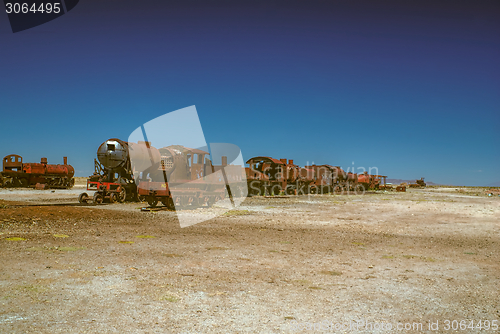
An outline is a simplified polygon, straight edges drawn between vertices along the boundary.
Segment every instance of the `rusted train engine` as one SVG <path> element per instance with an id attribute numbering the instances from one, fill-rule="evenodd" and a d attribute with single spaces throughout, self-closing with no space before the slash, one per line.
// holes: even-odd
<path id="1" fill-rule="evenodd" d="M 413 183 L 409 184 L 409 187 L 412 188 L 422 188 L 426 187 L 426 184 L 423 177 L 419 180 L 416 180 L 415 183 Z"/>
<path id="2" fill-rule="evenodd" d="M 22 156 L 13 154 L 4 157 L 3 162 L 3 170 L 0 174 L 0 186 L 7 187 L 36 187 L 40 189 L 45 189 L 49 188 L 58 189 L 67 189 L 73 187 L 74 183 L 74 168 L 67 163 L 67 157 L 63 158 L 63 164 L 47 164 L 47 158 L 41 158 L 41 163 L 23 163 Z"/>
<path id="3" fill-rule="evenodd" d="M 245 169 L 249 196 L 264 195 L 275 195 L 286 194 L 290 195 L 316 193 L 317 188 L 314 183 L 315 179 L 315 171 L 312 169 L 299 167 L 293 163 L 293 160 L 281 159 L 279 160 L 269 157 L 260 156 L 249 159 L 246 163 L 250 166 Z"/>
<path id="4" fill-rule="evenodd" d="M 150 206 L 154 207 L 160 202 L 169 209 L 205 206 L 212 206 L 215 202 L 224 198 L 226 194 L 226 181 L 227 175 L 223 175 L 222 171 L 217 171 L 208 157 L 209 153 L 202 150 L 189 148 L 178 145 L 174 145 L 158 149 L 151 147 L 151 157 L 154 168 L 143 174 L 138 183 L 138 194 L 147 201 Z"/>
<path id="5" fill-rule="evenodd" d="M 288 194 L 286 195 L 301 194 L 315 194 L 342 193 L 345 191 L 353 191 L 357 193 L 372 189 L 378 189 L 380 183 L 380 179 L 385 177 L 378 175 L 371 175 L 367 173 L 359 174 L 344 171 L 341 167 L 328 165 L 309 165 L 304 167 L 300 167 L 294 164 L 293 160 L 281 159 L 279 160 L 269 157 L 260 156 L 249 159 L 247 163 L 246 173 L 249 196 Z"/>
<path id="6" fill-rule="evenodd" d="M 133 143 L 129 143 L 116 138 L 111 138 L 101 144 L 96 153 L 98 159 L 94 159 L 94 173 L 87 179 L 87 191 L 94 191 L 93 200 L 96 204 L 100 204 L 106 201 L 112 202 L 137 201 L 138 199 L 137 186 L 130 158 L 131 153 L 137 156 L 147 157 L 149 153 L 145 142 Z M 80 203 L 86 203 L 92 200 L 87 193 L 82 193 L 79 197 Z"/>
<path id="7" fill-rule="evenodd" d="M 218 200 L 225 197 L 225 181 L 222 173 L 216 173 L 217 166 L 213 166 L 208 156 L 208 152 L 176 145 L 158 149 L 152 146 L 149 142 L 141 141 L 137 143 L 126 142 L 113 137 L 101 144 L 97 151 L 97 157 L 94 161 L 95 171 L 87 181 L 87 191 L 94 191 L 93 200 L 97 205 L 104 202 L 147 201 L 151 207 L 155 207 L 159 202 L 171 209 L 178 207 L 193 207 L 205 205 L 210 206 Z M 80 203 L 86 203 L 92 200 L 86 192 L 79 195 Z M 238 169 L 235 165 L 235 173 L 238 174 Z M 240 179 L 242 168 L 239 168 Z"/>
<path id="8" fill-rule="evenodd" d="M 359 174 L 358 177 L 358 184 L 364 188 L 365 190 L 372 189 L 378 190 L 380 185 L 380 180 L 381 176 L 368 174 L 368 172 L 364 172 L 363 174 Z"/>

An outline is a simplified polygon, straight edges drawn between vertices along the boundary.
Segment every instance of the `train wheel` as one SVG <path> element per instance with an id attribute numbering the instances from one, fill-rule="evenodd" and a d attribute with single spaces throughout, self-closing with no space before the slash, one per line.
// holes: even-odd
<path id="1" fill-rule="evenodd" d="M 360 195 L 361 193 L 361 195 L 365 193 L 365 186 L 361 185 L 357 185 L 354 190 L 354 192 L 356 195 Z"/>
<path id="2" fill-rule="evenodd" d="M 172 198 L 170 197 L 162 199 L 162 204 L 166 206 L 169 210 L 175 210 L 175 206 Z"/>
<path id="3" fill-rule="evenodd" d="M 13 178 L 12 182 L 12 186 L 15 187 L 19 187 L 20 185 L 20 180 L 16 178 Z"/>
<path id="4" fill-rule="evenodd" d="M 147 201 L 149 205 L 149 206 L 154 208 L 158 204 L 158 200 L 157 198 L 153 196 L 149 196 L 147 199 Z"/>
<path id="5" fill-rule="evenodd" d="M 249 193 L 250 198 L 252 196 L 258 196 L 260 195 L 260 191 L 259 189 L 255 189 L 251 188 L 248 193 Z"/>
<path id="6" fill-rule="evenodd" d="M 270 188 L 270 195 L 272 196 L 276 195 L 280 195 L 282 190 L 281 186 L 279 185 L 275 185 Z"/>
<path id="7" fill-rule="evenodd" d="M 188 207 L 191 202 L 190 201 L 190 197 L 186 196 L 182 196 L 180 201 L 181 205 L 181 207 L 186 208 L 184 207 Z"/>
<path id="8" fill-rule="evenodd" d="M 181 206 L 181 200 L 180 196 L 177 196 L 173 198 L 173 201 L 176 208 L 180 208 Z"/>
<path id="9" fill-rule="evenodd" d="M 117 193 L 111 193 L 109 196 L 109 202 L 112 203 L 116 202 L 118 201 L 118 197 Z"/>
<path id="10" fill-rule="evenodd" d="M 121 203 L 125 202 L 127 194 L 125 188 L 122 188 L 120 192 L 118 194 L 118 201 Z"/>
<path id="11" fill-rule="evenodd" d="M 94 192 L 93 200 L 95 204 L 102 204 L 104 199 L 103 195 L 97 192 L 95 194 Z"/>
<path id="12" fill-rule="evenodd" d="M 24 187 L 22 188 L 28 187 L 28 180 L 25 178 L 23 178 L 19 180 L 19 183 L 20 187 Z"/>
<path id="13" fill-rule="evenodd" d="M 68 183 L 68 188 L 72 188 L 73 187 L 75 183 L 75 179 L 73 177 Z"/>
<path id="14" fill-rule="evenodd" d="M 212 207 L 215 203 L 217 200 L 218 199 L 214 196 L 209 196 L 209 198 L 207 202 L 207 206 L 210 207 Z"/>
<path id="15" fill-rule="evenodd" d="M 87 203 L 87 201 L 89 197 L 87 193 L 81 193 L 78 198 L 79 203 Z"/>
<path id="16" fill-rule="evenodd" d="M 196 208 L 200 206 L 200 204 L 198 204 L 202 201 L 200 199 L 196 197 L 192 197 L 191 199 L 190 197 L 190 202 L 191 208 Z"/>

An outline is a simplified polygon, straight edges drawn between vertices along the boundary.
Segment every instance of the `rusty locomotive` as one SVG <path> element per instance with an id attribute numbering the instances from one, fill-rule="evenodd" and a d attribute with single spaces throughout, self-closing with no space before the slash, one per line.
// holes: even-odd
<path id="1" fill-rule="evenodd" d="M 328 165 L 310 165 L 303 167 L 294 164 L 293 160 L 279 159 L 262 156 L 251 158 L 246 162 L 250 167 L 227 165 L 227 157 L 222 157 L 222 165 L 212 165 L 208 152 L 177 145 L 160 148 L 152 147 L 150 142 L 142 141 L 132 143 L 113 138 L 101 144 L 97 151 L 97 159 L 94 159 L 95 171 L 87 181 L 87 190 L 94 191 L 93 201 L 99 204 L 103 202 L 146 201 L 152 208 L 161 203 L 168 208 L 185 207 L 210 206 L 217 201 L 231 195 L 241 196 L 243 186 L 237 186 L 246 177 L 247 196 L 268 195 L 287 195 L 341 193 L 348 191 L 359 193 L 373 189 L 384 189 L 386 176 L 365 173 L 359 174 L 344 171 L 341 167 Z M 82 193 L 79 198 L 80 202 L 87 202 L 92 200 L 87 193 Z M 228 186 L 228 178 L 232 182 L 231 191 Z"/>
<path id="2" fill-rule="evenodd" d="M 174 145 L 158 149 L 159 159 L 160 163 L 155 165 L 155 170 L 149 171 L 149 178 L 145 178 L 145 174 L 139 181 L 138 186 L 138 195 L 145 199 L 151 207 L 155 207 L 159 202 L 171 209 L 178 207 L 188 207 L 211 206 L 218 200 L 222 200 L 225 197 L 226 185 L 223 174 L 217 171 L 216 168 L 208 157 L 209 153 L 202 150 L 189 148 L 178 145 Z"/>
<path id="3" fill-rule="evenodd" d="M 99 145 L 97 152 L 97 159 L 94 159 L 94 173 L 87 179 L 87 190 L 94 191 L 93 200 L 96 204 L 101 204 L 106 200 L 110 202 L 123 202 L 127 200 L 138 200 L 138 194 L 130 159 L 130 151 L 141 152 L 142 147 L 140 144 L 128 143 L 116 138 L 112 138 Z M 79 195 L 79 202 L 85 203 L 91 200 L 86 192 Z"/>
<path id="4" fill-rule="evenodd" d="M 252 158 L 247 161 L 248 167 L 245 168 L 248 187 L 248 192 L 249 196 L 263 195 L 274 195 L 283 194 L 287 195 L 300 194 L 313 194 L 342 193 L 345 191 L 352 191 L 355 193 L 360 193 L 372 189 L 377 190 L 381 185 L 382 179 L 385 187 L 386 176 L 378 175 L 371 175 L 366 172 L 362 174 L 358 174 L 344 171 L 341 167 L 328 165 L 310 165 L 303 167 L 294 164 L 293 160 L 281 159 L 276 159 L 269 157 L 260 156 Z"/>
<path id="5" fill-rule="evenodd" d="M 12 154 L 3 157 L 3 170 L 0 174 L 0 186 L 7 187 L 35 187 L 39 189 L 45 189 L 49 188 L 60 189 L 67 189 L 73 187 L 74 183 L 74 168 L 67 163 L 67 157 L 63 157 L 63 164 L 47 164 L 47 158 L 41 158 L 41 163 L 24 163 L 23 159 L 20 155 Z"/>
<path id="6" fill-rule="evenodd" d="M 225 197 L 226 189 L 222 176 L 218 171 L 221 167 L 212 165 L 207 152 L 201 150 L 188 148 L 178 145 L 169 146 L 158 149 L 152 146 L 150 142 L 142 141 L 135 143 L 127 142 L 113 138 L 101 144 L 97 151 L 97 157 L 94 161 L 95 171 L 87 181 L 87 190 L 94 191 L 93 201 L 98 204 L 103 202 L 146 201 L 153 208 L 160 202 L 168 208 L 183 207 L 210 206 L 216 201 Z M 82 203 L 92 201 L 87 193 L 81 193 L 78 200 Z"/>

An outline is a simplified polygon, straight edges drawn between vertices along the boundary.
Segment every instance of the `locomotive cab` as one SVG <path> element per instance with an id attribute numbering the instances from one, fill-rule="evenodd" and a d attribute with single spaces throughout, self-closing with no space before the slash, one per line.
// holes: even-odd
<path id="1" fill-rule="evenodd" d="M 4 156 L 3 165 L 3 172 L 18 172 L 22 171 L 22 157 L 18 155 L 13 154 L 5 157 Z"/>

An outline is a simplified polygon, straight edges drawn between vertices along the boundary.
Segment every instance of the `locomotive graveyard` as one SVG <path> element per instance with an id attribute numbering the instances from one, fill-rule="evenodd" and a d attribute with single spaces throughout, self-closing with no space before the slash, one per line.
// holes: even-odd
<path id="1" fill-rule="evenodd" d="M 365 319 L 372 322 L 422 322 L 426 328 L 429 321 L 462 320 L 500 320 L 500 198 L 494 190 L 491 196 L 482 188 L 431 187 L 400 192 L 374 191 L 359 195 L 311 195 L 274 198 L 254 197 L 246 199 L 242 206 L 209 221 L 186 228 L 180 228 L 174 211 L 140 212 L 141 203 L 119 203 L 100 205 L 82 205 L 76 200 L 83 187 L 78 181 L 72 190 L 0 189 L 0 333 L 98 333 L 144 333 L 192 332 L 207 333 L 267 333 L 290 332 L 295 323 L 330 321 L 340 323 Z M 360 328 L 359 333 L 372 333 L 377 331 Z M 221 210 L 216 207 L 204 210 Z"/>

